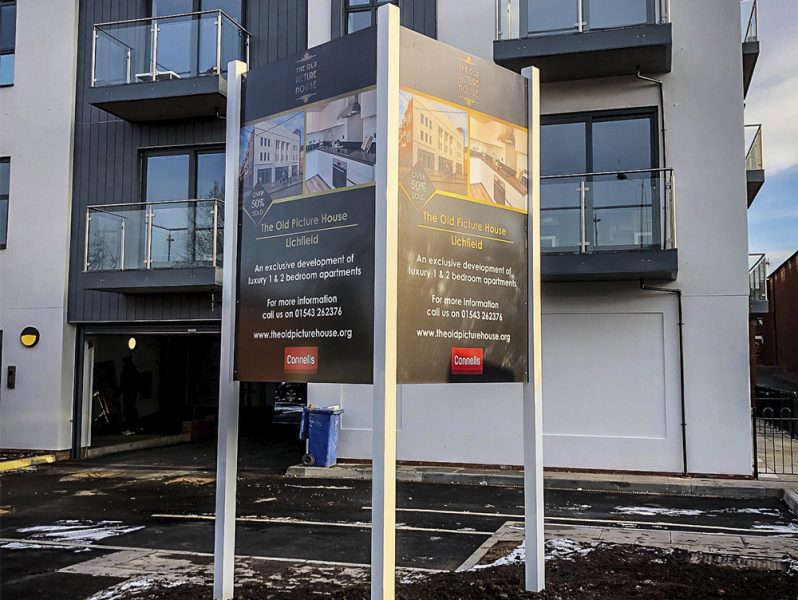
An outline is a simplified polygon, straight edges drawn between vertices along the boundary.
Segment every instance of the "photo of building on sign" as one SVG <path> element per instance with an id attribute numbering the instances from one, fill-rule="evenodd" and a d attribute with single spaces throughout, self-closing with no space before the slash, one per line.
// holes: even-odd
<path id="1" fill-rule="evenodd" d="M 244 138 L 242 177 L 245 192 L 251 190 L 265 192 L 272 200 L 302 194 L 304 154 L 304 112 L 296 112 L 248 124 L 242 131 Z"/>
<path id="2" fill-rule="evenodd" d="M 527 169 L 528 153 L 527 130 L 491 119 L 486 115 L 471 113 L 470 121 L 470 194 L 473 198 L 519 209 L 527 209 L 528 173 Z"/>
<path id="3" fill-rule="evenodd" d="M 467 164 L 466 160 L 468 147 L 468 113 L 455 107 L 403 90 L 400 93 L 400 128 L 399 139 L 400 179 L 407 180 L 411 171 L 423 171 L 435 191 L 447 192 L 465 196 L 468 192 Z"/>
<path id="4" fill-rule="evenodd" d="M 372 89 L 306 108 L 307 140 L 305 178 L 305 193 L 320 193 L 374 182 L 374 175 L 376 159 L 376 91 Z"/>

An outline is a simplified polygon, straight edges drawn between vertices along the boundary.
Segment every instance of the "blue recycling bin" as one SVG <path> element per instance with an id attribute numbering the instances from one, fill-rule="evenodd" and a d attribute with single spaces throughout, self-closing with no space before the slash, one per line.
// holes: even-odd
<path id="1" fill-rule="evenodd" d="M 307 466 L 318 466 L 327 467 L 336 465 L 338 436 L 341 415 L 345 411 L 338 409 L 321 407 L 317 408 L 304 407 L 300 429 L 300 439 L 307 440 L 307 452 L 302 458 L 302 463 Z"/>

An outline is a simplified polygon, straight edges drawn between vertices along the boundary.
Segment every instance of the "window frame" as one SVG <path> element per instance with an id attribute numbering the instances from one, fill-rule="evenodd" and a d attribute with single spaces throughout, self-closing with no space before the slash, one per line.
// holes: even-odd
<path id="1" fill-rule="evenodd" d="M 200 200 L 197 195 L 198 157 L 204 154 L 225 154 L 225 146 L 216 144 L 195 146 L 184 146 L 169 148 L 162 148 L 152 149 L 144 148 L 140 149 L 140 170 L 139 203 L 147 204 L 147 194 L 148 159 L 153 157 L 166 156 L 189 155 L 189 174 L 188 198 L 177 200 Z"/>
<path id="2" fill-rule="evenodd" d="M 583 124 L 585 128 L 585 173 L 540 173 L 545 177 L 571 176 L 586 176 L 588 187 L 586 205 L 588 220 L 592 220 L 593 210 L 605 208 L 594 204 L 593 191 L 593 177 L 588 175 L 596 172 L 594 165 L 593 124 L 627 120 L 650 119 L 650 140 L 651 171 L 664 168 L 660 163 L 661 132 L 659 128 L 660 109 L 656 106 L 644 106 L 620 109 L 541 115 L 541 126 L 565 124 Z M 655 241 L 660 236 L 663 225 L 658 217 L 661 209 L 660 197 L 652 198 L 652 237 Z M 541 208 L 541 212 L 564 210 L 572 207 L 553 207 Z M 590 244 L 588 252 L 593 252 L 596 245 L 590 234 L 586 234 Z M 574 251 L 569 247 L 562 252 L 569 253 Z M 601 247 L 597 252 L 605 252 L 609 249 Z M 618 250 L 626 249 L 619 246 Z"/>
<path id="3" fill-rule="evenodd" d="M 0 47 L 0 56 L 10 56 L 14 57 L 14 67 L 12 73 L 12 81 L 5 83 L 0 82 L 0 88 L 13 86 L 15 82 L 16 70 L 16 41 L 17 19 L 17 14 L 18 0 L 0 0 L 0 8 L 7 6 L 15 6 L 14 38 L 13 43 L 11 46 Z"/>
<path id="4" fill-rule="evenodd" d="M 400 7 L 400 0 L 367 0 L 367 4 L 357 5 L 350 5 L 350 0 L 341 0 L 343 11 L 343 20 L 342 27 L 343 35 L 347 35 L 354 32 L 349 32 L 349 15 L 355 13 L 364 13 L 369 12 L 371 17 L 371 26 L 376 25 L 376 15 L 378 7 L 388 4 L 393 4 Z"/>
<path id="5" fill-rule="evenodd" d="M 3 234 L 4 241 L 0 241 L 0 250 L 3 250 L 7 248 L 9 215 L 10 211 L 10 198 L 11 176 L 11 157 L 0 157 L 0 164 L 8 164 L 8 190 L 4 194 L 0 189 L 0 201 L 5 201 L 5 208 L 6 212 L 5 223 L 5 230 Z"/>

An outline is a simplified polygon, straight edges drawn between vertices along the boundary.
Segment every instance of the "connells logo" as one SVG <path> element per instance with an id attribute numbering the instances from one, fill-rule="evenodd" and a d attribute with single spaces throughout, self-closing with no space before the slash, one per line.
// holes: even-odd
<path id="1" fill-rule="evenodd" d="M 306 104 L 316 95 L 318 70 L 318 63 L 315 55 L 306 52 L 297 62 L 295 82 L 295 90 L 296 98 Z"/>
<path id="2" fill-rule="evenodd" d="M 462 64 L 459 65 L 458 74 L 458 91 L 460 96 L 469 107 L 471 107 L 479 102 L 480 82 L 480 71 L 472 56 L 467 55 L 460 59 Z"/>
<path id="3" fill-rule="evenodd" d="M 474 375 L 483 375 L 484 357 L 483 348 L 465 348 L 453 347 L 451 350 L 451 370 L 452 374 Z"/>
<path id="4" fill-rule="evenodd" d="M 288 373 L 299 373 L 314 374 L 318 372 L 318 347 L 286 347 L 284 350 L 284 371 Z"/>

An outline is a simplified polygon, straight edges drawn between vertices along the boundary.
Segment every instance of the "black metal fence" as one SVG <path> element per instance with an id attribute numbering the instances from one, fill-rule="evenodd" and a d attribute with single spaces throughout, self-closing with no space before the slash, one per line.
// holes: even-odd
<path id="1" fill-rule="evenodd" d="M 755 474 L 758 478 L 761 474 L 798 475 L 798 394 L 757 388 L 757 394 L 752 411 Z"/>

